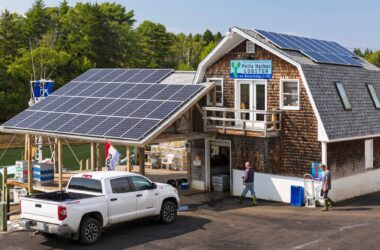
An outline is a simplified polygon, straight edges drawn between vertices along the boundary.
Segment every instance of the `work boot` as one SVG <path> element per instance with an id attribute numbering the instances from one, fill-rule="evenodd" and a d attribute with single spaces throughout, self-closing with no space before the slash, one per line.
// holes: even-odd
<path id="1" fill-rule="evenodd" d="M 256 197 L 255 194 L 252 198 L 253 202 L 253 206 L 256 206 L 257 204 Z"/>
<path id="2" fill-rule="evenodd" d="M 328 206 L 330 210 L 334 205 L 334 203 L 329 197 L 328 200 L 329 205 Z"/>
<path id="3" fill-rule="evenodd" d="M 327 198 L 325 198 L 324 201 L 324 207 L 325 205 L 324 209 L 320 210 L 323 211 L 328 211 L 329 209 L 329 203 Z"/>
<path id="4" fill-rule="evenodd" d="M 245 198 L 241 196 L 238 203 L 241 204 L 242 204 L 242 203 L 244 199 Z"/>

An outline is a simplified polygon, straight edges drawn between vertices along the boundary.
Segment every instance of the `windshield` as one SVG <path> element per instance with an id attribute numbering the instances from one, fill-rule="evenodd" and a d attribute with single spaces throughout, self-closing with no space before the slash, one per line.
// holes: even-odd
<path id="1" fill-rule="evenodd" d="M 101 182 L 100 180 L 85 178 L 73 177 L 70 182 L 68 188 L 69 189 L 73 189 L 77 190 L 94 192 L 98 193 L 102 193 L 102 187 Z"/>

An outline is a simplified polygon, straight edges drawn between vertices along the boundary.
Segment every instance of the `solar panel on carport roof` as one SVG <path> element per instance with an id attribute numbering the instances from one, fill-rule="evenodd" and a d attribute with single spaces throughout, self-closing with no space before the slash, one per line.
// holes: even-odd
<path id="1" fill-rule="evenodd" d="M 14 126 L 18 123 L 22 121 L 30 116 L 36 112 L 27 110 L 18 114 L 14 117 L 3 124 L 3 126 L 13 127 Z"/>
<path id="2" fill-rule="evenodd" d="M 342 65 L 357 66 L 361 66 L 360 62 L 354 59 L 357 55 L 337 43 L 328 41 L 315 39 L 296 36 L 271 32 L 260 30 L 256 30 L 259 34 L 269 40 L 273 43 L 278 47 L 282 49 L 295 50 L 299 51 L 308 57 L 316 62 L 321 63 L 326 63 Z"/>
<path id="3" fill-rule="evenodd" d="M 190 98 L 203 88 L 198 85 L 174 85 L 150 83 L 128 83 L 129 79 L 139 80 L 160 81 L 160 77 L 170 74 L 171 70 L 141 70 L 97 69 L 88 71 L 63 87 L 64 91 L 60 89 L 22 113 L 2 125 L 8 128 L 12 128 L 73 134 L 83 136 L 103 137 L 130 140 L 139 140 L 148 134 L 156 127 L 177 110 Z M 108 82 L 100 82 L 105 79 Z M 123 82 L 118 82 L 121 78 Z"/>

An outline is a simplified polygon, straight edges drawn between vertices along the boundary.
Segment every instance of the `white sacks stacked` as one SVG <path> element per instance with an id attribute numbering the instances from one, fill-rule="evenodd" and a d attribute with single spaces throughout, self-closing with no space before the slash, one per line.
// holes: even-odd
<path id="1" fill-rule="evenodd" d="M 230 175 L 213 175 L 212 178 L 212 186 L 214 191 L 218 191 L 221 192 L 229 189 L 230 187 Z"/>
<path id="2" fill-rule="evenodd" d="M 49 163 L 35 163 L 37 164 L 33 164 L 32 170 L 33 174 L 33 179 L 36 183 L 38 185 L 44 185 L 53 183 L 54 179 L 54 165 Z"/>

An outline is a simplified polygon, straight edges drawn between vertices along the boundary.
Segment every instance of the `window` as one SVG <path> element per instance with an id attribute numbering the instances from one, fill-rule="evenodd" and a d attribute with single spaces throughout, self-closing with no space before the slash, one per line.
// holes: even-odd
<path id="1" fill-rule="evenodd" d="M 365 167 L 366 169 L 373 168 L 373 139 L 367 139 L 369 140 L 365 140 Z"/>
<path id="2" fill-rule="evenodd" d="M 114 193 L 124 193 L 131 192 L 132 190 L 132 189 L 129 182 L 127 177 L 122 177 L 124 178 L 119 178 L 111 180 L 110 182 L 113 194 Z"/>
<path id="3" fill-rule="evenodd" d="M 132 176 L 131 179 L 136 191 L 138 191 L 150 189 L 151 185 L 151 182 L 150 182 L 146 179 L 142 177 L 138 176 Z"/>
<path id="4" fill-rule="evenodd" d="M 343 83 L 335 83 L 342 103 L 345 110 L 352 110 L 351 105 L 350 103 L 344 87 Z"/>
<path id="5" fill-rule="evenodd" d="M 380 109 L 380 102 L 377 95 L 376 91 L 373 84 L 367 84 L 367 87 L 370 94 L 373 102 L 375 106 L 376 109 Z"/>
<path id="6" fill-rule="evenodd" d="M 297 80 L 281 80 L 280 85 L 280 105 L 281 109 L 284 109 L 295 110 L 299 109 L 299 81 Z"/>
<path id="7" fill-rule="evenodd" d="M 84 191 L 88 191 L 93 192 L 102 193 L 102 188 L 101 181 L 99 180 L 87 178 L 73 177 L 70 182 L 68 188 L 68 189 L 72 189 Z"/>
<path id="8" fill-rule="evenodd" d="M 246 44 L 246 53 L 251 54 L 255 53 L 255 44 L 251 41 L 247 41 Z"/>
<path id="9" fill-rule="evenodd" d="M 216 106 L 223 106 L 223 79 L 221 78 L 209 78 L 208 77 L 207 82 L 215 82 L 216 86 Z M 212 99 L 213 91 L 210 91 L 207 96 L 207 105 L 212 105 Z"/>

